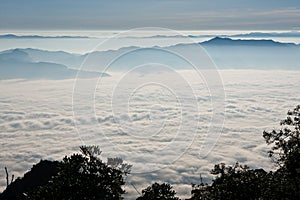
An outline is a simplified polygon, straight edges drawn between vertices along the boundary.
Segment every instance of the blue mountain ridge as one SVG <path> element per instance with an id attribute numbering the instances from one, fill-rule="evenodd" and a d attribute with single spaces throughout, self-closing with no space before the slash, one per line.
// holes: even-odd
<path id="1" fill-rule="evenodd" d="M 29 74 L 34 74 L 33 78 L 43 77 L 44 78 L 67 78 L 74 77 L 83 63 L 85 70 L 94 72 L 87 72 L 87 77 L 97 76 L 110 64 L 109 71 L 127 70 L 133 67 L 147 63 L 159 63 L 171 66 L 175 69 L 189 69 L 186 63 L 182 62 L 178 58 L 165 52 L 164 50 L 171 51 L 182 49 L 192 56 L 198 56 L 196 51 L 192 51 L 195 45 L 199 45 L 203 47 L 219 69 L 269 69 L 296 70 L 300 69 L 299 61 L 300 53 L 300 47 L 298 44 L 277 42 L 272 40 L 259 40 L 249 39 L 245 40 L 220 37 L 215 37 L 207 41 L 196 44 L 179 44 L 167 47 L 142 48 L 134 46 L 123 47 L 117 50 L 97 51 L 84 54 L 75 54 L 62 51 L 52 51 L 28 48 L 24 49 L 12 49 L 0 52 L 0 78 L 32 78 Z M 118 57 L 116 61 L 111 64 L 109 63 Z M 18 77 L 13 75 L 18 73 Z M 204 68 L 206 66 L 199 66 Z"/>
<path id="2" fill-rule="evenodd" d="M 68 68 L 66 65 L 58 63 L 41 61 L 34 61 L 32 57 L 25 51 L 21 49 L 14 49 L 0 53 L 0 79 L 58 79 L 75 78 L 79 70 Z M 108 74 L 100 74 L 99 72 L 85 71 L 81 73 L 81 77 L 89 78 L 94 77 L 104 76 L 108 76 Z"/>

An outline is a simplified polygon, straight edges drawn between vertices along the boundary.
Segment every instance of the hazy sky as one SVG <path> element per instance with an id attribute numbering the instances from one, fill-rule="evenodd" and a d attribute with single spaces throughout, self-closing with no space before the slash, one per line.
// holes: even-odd
<path id="1" fill-rule="evenodd" d="M 223 30 L 239 29 L 254 30 L 278 30 L 282 29 L 287 30 L 296 30 L 300 29 L 300 0 L 192 0 L 91 0 L 87 1 L 81 0 L 51 0 L 47 1 L 39 0 L 1 0 L 0 5 L 0 30 L 80 30 L 103 29 L 112 29 L 116 30 L 150 26 L 170 28 L 180 30 L 184 29 L 191 30 L 210 30 L 214 29 Z"/>

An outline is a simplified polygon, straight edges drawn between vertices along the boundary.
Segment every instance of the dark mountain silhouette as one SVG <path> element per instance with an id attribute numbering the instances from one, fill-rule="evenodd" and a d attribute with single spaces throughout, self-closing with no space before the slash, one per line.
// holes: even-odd
<path id="1" fill-rule="evenodd" d="M 225 45 L 230 46 L 237 46 L 235 45 L 242 46 L 260 46 L 264 47 L 268 46 L 272 47 L 276 46 L 280 47 L 289 46 L 297 46 L 296 44 L 292 43 L 284 43 L 278 42 L 271 40 L 262 40 L 246 39 L 248 40 L 242 39 L 236 39 L 234 40 L 230 38 L 216 37 L 212 39 L 211 40 L 200 43 L 201 45 L 205 46 L 214 45 L 221 46 Z"/>
<path id="2" fill-rule="evenodd" d="M 300 46 L 296 44 L 292 43 L 284 43 L 278 42 L 271 40 L 255 40 L 251 39 L 245 40 L 236 40 L 228 38 L 224 38 L 216 37 L 206 42 L 200 43 L 207 51 L 219 68 L 224 69 L 270 69 L 293 70 L 299 70 L 300 68 L 299 62 L 300 52 Z"/>

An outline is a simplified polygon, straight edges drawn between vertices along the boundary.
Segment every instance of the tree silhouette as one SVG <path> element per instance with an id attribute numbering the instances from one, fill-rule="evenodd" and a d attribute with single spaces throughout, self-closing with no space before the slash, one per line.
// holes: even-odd
<path id="1" fill-rule="evenodd" d="M 176 194 L 175 190 L 173 190 L 171 185 L 166 183 L 164 183 L 160 184 L 155 182 L 155 183 L 143 190 L 142 191 L 142 195 L 136 199 L 139 200 L 159 200 L 157 199 L 164 200 L 179 200 L 179 198 L 175 196 Z"/>
<path id="2" fill-rule="evenodd" d="M 233 166 L 227 166 L 223 163 L 216 165 L 211 172 L 212 174 L 217 176 L 211 185 L 207 184 L 192 185 L 192 199 L 279 199 L 300 199 L 300 105 L 291 111 L 288 111 L 286 119 L 282 120 L 280 124 L 282 127 L 280 130 L 264 131 L 263 136 L 267 144 L 272 145 L 269 155 L 275 162 L 279 168 L 274 172 L 266 172 L 262 169 L 249 169 L 249 167 L 237 164 Z"/>
<path id="3" fill-rule="evenodd" d="M 269 152 L 269 156 L 271 157 L 275 157 L 276 162 L 280 165 L 284 165 L 289 164 L 290 160 L 297 157 L 299 153 L 300 141 L 300 105 L 299 105 L 292 111 L 288 111 L 287 115 L 288 115 L 286 119 L 282 120 L 280 124 L 283 127 L 279 130 L 275 130 L 275 129 L 269 132 L 268 131 L 264 131 L 263 136 L 268 144 L 273 144 L 272 148 Z"/>
<path id="4" fill-rule="evenodd" d="M 227 166 L 223 163 L 215 165 L 211 172 L 212 174 L 217 176 L 211 185 L 206 185 L 202 183 L 199 185 L 193 185 L 192 194 L 192 199 L 250 199 L 259 199 L 264 192 L 264 184 L 267 177 L 267 173 L 262 169 L 249 169 L 249 167 L 245 165 L 244 166 L 237 163 L 232 166 Z"/>
<path id="5" fill-rule="evenodd" d="M 60 164 L 58 174 L 49 181 L 49 183 L 44 186 L 40 187 L 28 194 L 28 199 L 105 199 L 123 199 L 122 196 L 125 192 L 121 187 L 125 184 L 124 177 L 130 172 L 131 165 L 126 164 L 125 165 L 121 159 L 112 159 L 116 162 L 105 163 L 97 157 L 101 152 L 97 146 L 81 146 L 81 154 L 74 154 L 69 157 L 66 156 Z"/>
<path id="6" fill-rule="evenodd" d="M 11 200 L 24 199 L 26 198 L 25 194 L 29 192 L 28 191 L 36 189 L 36 188 L 41 186 L 46 185 L 53 176 L 57 175 L 59 162 L 55 161 L 41 160 L 40 162 L 34 165 L 33 166 L 29 172 L 25 173 L 24 177 L 15 179 L 12 183 L 7 186 L 7 187 L 0 196 L 0 200 Z"/>
<path id="7" fill-rule="evenodd" d="M 279 165 L 279 169 L 274 173 L 273 182 L 277 187 L 273 187 L 273 192 L 278 194 L 287 198 L 300 199 L 300 105 L 299 105 L 291 111 L 288 111 L 286 119 L 282 120 L 280 124 L 282 126 L 280 130 L 264 131 L 263 136 L 268 144 L 273 146 L 269 152 L 269 156 Z"/>

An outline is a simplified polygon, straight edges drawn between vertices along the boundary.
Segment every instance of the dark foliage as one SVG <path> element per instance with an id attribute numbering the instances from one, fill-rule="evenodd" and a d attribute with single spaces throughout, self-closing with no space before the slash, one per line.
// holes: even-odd
<path id="1" fill-rule="evenodd" d="M 250 169 L 246 166 L 242 166 L 238 164 L 229 167 L 224 164 L 215 165 L 215 166 L 211 173 L 217 176 L 211 185 L 206 184 L 192 185 L 192 199 L 300 199 L 300 127 L 300 106 L 297 106 L 294 110 L 287 113 L 287 118 L 280 123 L 282 127 L 280 130 L 264 131 L 263 136 L 267 144 L 272 145 L 271 151 L 269 151 L 269 156 L 275 161 L 278 166 L 277 171 L 268 173 L 261 169 Z"/>
<path id="2" fill-rule="evenodd" d="M 91 147 L 81 147 L 81 154 L 74 154 L 69 157 L 66 156 L 61 163 L 59 163 L 59 173 L 54 177 L 45 185 L 27 194 L 27 199 L 84 199 L 122 199 L 121 195 L 126 192 L 121 188 L 125 183 L 124 178 L 129 172 L 131 166 L 123 163 L 122 159 L 113 159 L 114 162 L 105 163 L 96 156 L 101 153 L 98 147 L 93 146 Z"/>
<path id="3" fill-rule="evenodd" d="M 23 178 L 19 178 L 17 179 L 9 185 L 7 187 L 4 192 L 0 195 L 0 199 L 7 200 L 23 199 L 25 198 L 24 194 L 29 191 L 38 187 L 43 186 L 48 183 L 49 180 L 58 173 L 58 166 L 59 162 L 57 161 L 53 161 L 41 160 L 38 164 L 34 165 L 30 171 L 25 174 Z"/>
<path id="4" fill-rule="evenodd" d="M 157 199 L 164 200 L 179 200 L 179 198 L 175 196 L 176 194 L 177 193 L 173 190 L 171 185 L 166 183 L 158 184 L 160 183 L 155 183 L 150 186 L 143 190 L 142 191 L 142 195 L 136 199 L 139 200 L 159 200 Z"/>
<path id="5" fill-rule="evenodd" d="M 263 136 L 268 144 L 273 144 L 271 151 L 269 151 L 269 156 L 275 159 L 276 162 L 280 165 L 288 165 L 285 167 L 290 167 L 295 168 L 295 163 L 299 168 L 299 162 L 295 162 L 295 158 L 299 158 L 300 140 L 300 104 L 294 110 L 287 113 L 287 118 L 281 122 L 282 128 L 279 130 L 273 130 L 269 132 L 264 131 Z"/>
<path id="6" fill-rule="evenodd" d="M 258 169 L 252 170 L 245 166 L 240 165 L 237 163 L 233 166 L 227 166 L 223 163 L 215 166 L 211 173 L 217 176 L 211 185 L 203 184 L 197 185 L 193 185 L 192 194 L 192 199 L 253 199 L 257 199 L 263 195 L 264 191 L 264 183 L 267 178 L 267 173 L 262 169 Z"/>
<path id="7" fill-rule="evenodd" d="M 279 130 L 273 130 L 269 132 L 264 131 L 263 136 L 268 144 L 272 145 L 272 149 L 269 152 L 269 156 L 279 165 L 279 169 L 275 173 L 272 182 L 276 185 L 272 188 L 274 193 L 278 194 L 280 196 L 290 199 L 300 199 L 300 104 L 295 109 L 287 112 L 287 118 L 280 122 L 282 128 Z"/>

